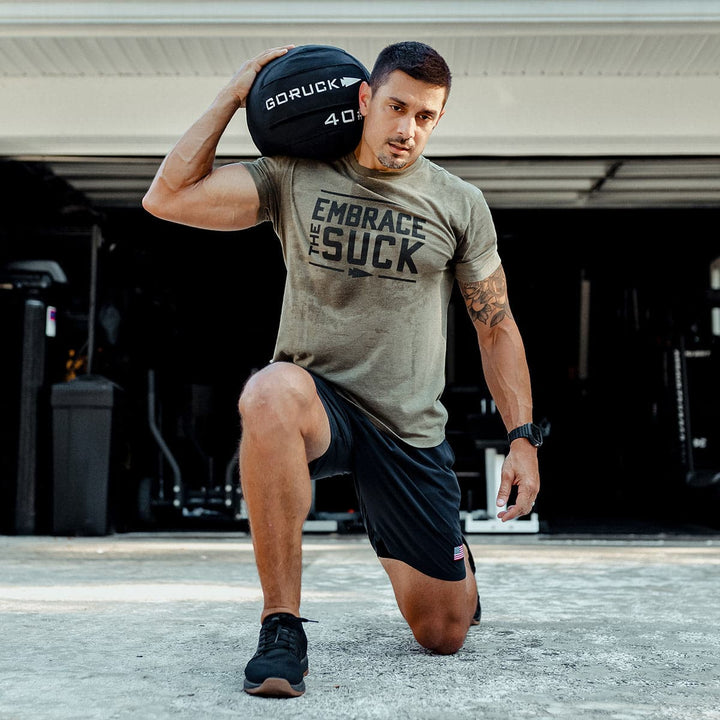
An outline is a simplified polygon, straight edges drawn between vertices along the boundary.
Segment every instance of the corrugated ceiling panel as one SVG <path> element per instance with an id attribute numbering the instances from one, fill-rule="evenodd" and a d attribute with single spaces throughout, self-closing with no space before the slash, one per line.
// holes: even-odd
<path id="1" fill-rule="evenodd" d="M 27 58 L 21 53 L 15 42 L 11 41 L 0 42 L 0 71 L 3 75 L 10 76 L 24 76 L 30 69 Z"/>
<path id="2" fill-rule="evenodd" d="M 425 39 L 444 54 L 456 75 L 617 75 L 621 76 L 720 75 L 720 36 L 699 33 L 682 35 L 535 35 L 459 37 L 453 40 L 439 37 Z M 245 59 L 269 47 L 291 41 L 292 37 L 247 37 L 139 36 L 109 37 L 0 37 L 0 73 L 7 76 L 30 75 L 50 76 L 105 75 L 226 75 Z M 385 44 L 385 40 L 339 36 L 325 41 L 348 49 L 366 62 Z"/>
<path id="3" fill-rule="evenodd" d="M 185 39 L 181 39 L 181 44 L 187 57 L 189 64 L 193 69 L 194 73 L 200 75 L 209 76 L 218 73 L 220 69 L 218 61 L 219 57 L 213 43 L 201 42 L 196 38 L 189 38 Z"/>
<path id="4" fill-rule="evenodd" d="M 708 37 L 703 45 L 694 61 L 694 65 L 697 69 L 698 74 L 717 75 L 720 67 L 720 42 L 715 38 Z"/>
<path id="5" fill-rule="evenodd" d="M 81 40 L 82 50 L 88 61 L 85 70 L 85 75 L 110 75 L 118 73 L 117 66 L 117 62 L 112 60 L 108 53 L 111 53 L 113 45 L 112 38 L 90 38 Z"/>
<path id="6" fill-rule="evenodd" d="M 25 60 L 25 70 L 24 75 L 31 75 L 35 74 L 39 75 L 56 74 L 55 70 L 45 54 L 41 50 L 44 39 L 29 38 L 18 41 L 17 48 L 20 54 Z"/>
<path id="7" fill-rule="evenodd" d="M 152 75 L 154 71 L 153 61 L 149 52 L 149 44 L 145 38 L 128 38 L 126 51 L 134 68 L 138 75 Z"/>

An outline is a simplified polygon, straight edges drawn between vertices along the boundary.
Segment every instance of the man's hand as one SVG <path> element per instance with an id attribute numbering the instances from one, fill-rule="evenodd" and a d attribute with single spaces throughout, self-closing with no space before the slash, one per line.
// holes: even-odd
<path id="1" fill-rule="evenodd" d="M 540 484 L 537 457 L 537 449 L 524 439 L 518 439 L 511 444 L 509 452 L 504 462 L 501 475 L 501 482 L 496 503 L 498 507 L 503 507 L 507 503 L 513 486 L 517 486 L 518 490 L 515 504 L 498 513 L 497 517 L 505 522 L 524 515 L 530 514 L 540 488 Z"/>
<path id="2" fill-rule="evenodd" d="M 255 57 L 245 62 L 236 73 L 231 80 L 226 89 L 234 95 L 238 103 L 239 107 L 245 107 L 246 101 L 252 85 L 261 69 L 271 61 L 287 53 L 295 45 L 287 45 L 269 49 L 264 51 Z"/>

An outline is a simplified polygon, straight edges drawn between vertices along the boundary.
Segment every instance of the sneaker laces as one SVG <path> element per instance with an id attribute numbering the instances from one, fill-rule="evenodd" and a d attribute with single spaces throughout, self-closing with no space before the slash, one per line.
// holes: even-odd
<path id="1" fill-rule="evenodd" d="M 273 649 L 284 649 L 288 650 L 299 657 L 301 654 L 301 645 L 300 632 L 302 632 L 302 627 L 295 627 L 286 621 L 284 623 L 282 616 L 273 616 L 263 624 L 260 631 L 257 654 L 262 654 Z M 293 618 L 300 623 L 309 622 L 318 622 L 309 620 L 305 618 Z"/>

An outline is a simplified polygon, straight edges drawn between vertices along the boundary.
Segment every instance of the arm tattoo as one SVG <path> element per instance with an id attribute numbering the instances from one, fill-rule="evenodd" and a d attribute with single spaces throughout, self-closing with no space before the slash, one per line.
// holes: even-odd
<path id="1" fill-rule="evenodd" d="M 505 275 L 501 265 L 497 270 L 484 280 L 471 283 L 458 283 L 471 318 L 473 322 L 480 322 L 491 327 L 496 325 L 506 318 L 512 318 L 508 302 Z"/>

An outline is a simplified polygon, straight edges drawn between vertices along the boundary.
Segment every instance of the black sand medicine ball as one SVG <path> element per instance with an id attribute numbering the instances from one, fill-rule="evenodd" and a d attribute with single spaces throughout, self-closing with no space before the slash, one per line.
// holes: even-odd
<path id="1" fill-rule="evenodd" d="M 338 158 L 354 149 L 360 140 L 362 129 L 362 117 L 359 112 L 358 93 L 361 81 L 370 79 L 368 71 L 359 61 L 342 49 L 323 45 L 306 45 L 293 48 L 261 69 L 252 86 L 246 102 L 247 123 L 250 135 L 262 155 L 284 155 L 326 160 Z"/>

